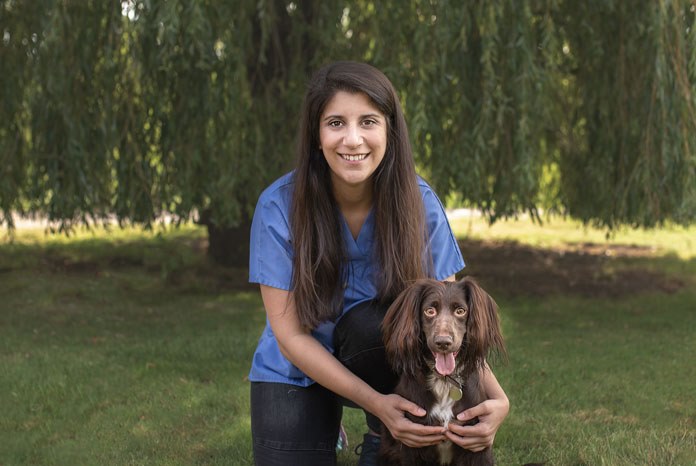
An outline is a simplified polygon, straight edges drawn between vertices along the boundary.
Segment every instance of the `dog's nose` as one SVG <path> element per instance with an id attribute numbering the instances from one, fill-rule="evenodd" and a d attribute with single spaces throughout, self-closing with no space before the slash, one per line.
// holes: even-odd
<path id="1" fill-rule="evenodd" d="M 449 335 L 437 335 L 434 340 L 435 344 L 439 350 L 443 352 L 447 352 L 451 347 L 453 343 L 453 338 Z"/>

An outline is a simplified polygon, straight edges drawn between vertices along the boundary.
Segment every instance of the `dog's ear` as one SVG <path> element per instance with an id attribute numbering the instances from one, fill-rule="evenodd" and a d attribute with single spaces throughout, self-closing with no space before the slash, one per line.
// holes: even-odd
<path id="1" fill-rule="evenodd" d="M 497 304 L 486 291 L 481 288 L 475 280 L 469 277 L 465 277 L 456 284 L 463 289 L 466 296 L 469 313 L 467 321 L 467 356 L 471 357 L 470 361 L 474 361 L 479 367 L 484 364 L 488 356 L 493 355 L 506 359 L 506 351 L 500 327 Z"/>
<path id="2" fill-rule="evenodd" d="M 423 298 L 428 289 L 433 286 L 433 280 L 418 280 L 400 293 L 388 309 L 382 323 L 382 333 L 387 357 L 392 366 L 397 373 L 407 373 L 413 375 L 417 372 L 421 357 L 422 348 L 421 329 L 421 306 Z"/>

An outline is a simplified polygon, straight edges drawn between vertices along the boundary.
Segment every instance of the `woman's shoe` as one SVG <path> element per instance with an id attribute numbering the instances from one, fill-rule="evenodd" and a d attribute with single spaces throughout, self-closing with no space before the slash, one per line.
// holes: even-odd
<path id="1" fill-rule="evenodd" d="M 348 448 L 349 444 L 348 443 L 347 435 L 342 424 L 341 424 L 339 429 L 339 433 L 336 446 L 336 451 L 338 452 L 343 450 L 344 449 Z"/>
<path id="2" fill-rule="evenodd" d="M 363 435 L 363 442 L 355 448 L 355 453 L 359 455 L 358 466 L 377 466 L 377 461 L 378 453 L 380 448 L 381 440 L 379 436 L 368 434 Z"/>

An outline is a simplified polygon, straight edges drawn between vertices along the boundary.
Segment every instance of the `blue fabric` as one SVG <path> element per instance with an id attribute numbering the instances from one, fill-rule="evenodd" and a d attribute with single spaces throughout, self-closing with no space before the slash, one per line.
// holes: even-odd
<path id="1" fill-rule="evenodd" d="M 252 223 L 250 250 L 249 281 L 285 290 L 291 289 L 293 251 L 290 239 L 289 215 L 294 184 L 292 171 L 277 180 L 262 193 L 257 204 Z M 343 220 L 343 236 L 348 256 L 347 280 L 344 298 L 343 315 L 360 302 L 374 299 L 377 295 L 374 277 L 377 265 L 374 250 L 374 217 L 370 212 L 356 240 Z M 460 271 L 465 265 L 458 245 L 449 225 L 443 206 L 431 187 L 419 177 L 419 186 L 422 193 L 434 269 L 430 276 L 442 280 Z M 268 321 L 253 357 L 249 380 L 256 382 L 275 382 L 292 384 L 306 387 L 314 383 L 281 354 Z M 332 345 L 335 323 L 327 321 L 311 332 L 329 351 L 333 351 Z"/>

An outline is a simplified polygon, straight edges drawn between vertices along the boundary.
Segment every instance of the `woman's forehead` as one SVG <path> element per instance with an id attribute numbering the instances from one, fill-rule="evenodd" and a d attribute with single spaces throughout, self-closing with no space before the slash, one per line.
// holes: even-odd
<path id="1" fill-rule="evenodd" d="M 346 116 L 365 115 L 372 114 L 384 118 L 384 114 L 365 93 L 359 92 L 351 92 L 339 90 L 329 99 L 322 113 L 322 119 L 330 115 Z"/>

